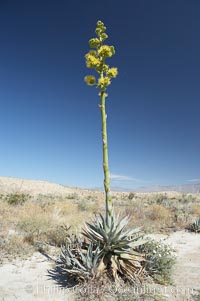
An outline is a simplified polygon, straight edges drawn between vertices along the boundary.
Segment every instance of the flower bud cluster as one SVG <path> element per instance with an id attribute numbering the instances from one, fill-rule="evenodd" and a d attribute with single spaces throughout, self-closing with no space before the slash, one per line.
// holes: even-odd
<path id="1" fill-rule="evenodd" d="M 105 33 L 106 29 L 103 22 L 99 21 L 98 20 L 97 25 L 96 30 L 95 30 L 97 37 L 89 40 L 89 44 L 92 49 L 94 50 L 90 50 L 85 56 L 86 61 L 86 65 L 88 68 L 92 68 L 96 70 L 99 75 L 98 81 L 94 76 L 90 75 L 85 77 L 84 79 L 87 84 L 91 86 L 95 85 L 101 89 L 101 91 L 105 91 L 107 87 L 111 84 L 111 79 L 116 77 L 118 73 L 118 72 L 117 68 L 113 67 L 111 68 L 105 63 L 105 59 L 112 57 L 115 53 L 115 51 L 114 46 L 104 45 L 103 46 L 103 42 L 108 38 L 108 35 Z"/>

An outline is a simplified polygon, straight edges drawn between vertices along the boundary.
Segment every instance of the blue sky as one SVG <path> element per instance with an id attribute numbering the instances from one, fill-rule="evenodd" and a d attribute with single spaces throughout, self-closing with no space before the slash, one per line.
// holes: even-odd
<path id="1" fill-rule="evenodd" d="M 109 38 L 107 43 L 115 46 L 116 54 L 109 63 L 119 68 L 119 76 L 114 80 L 108 91 L 109 95 L 107 99 L 109 156 L 112 185 L 131 188 L 142 186 L 179 184 L 200 182 L 200 117 L 200 41 L 199 37 L 200 27 L 200 1 L 172 0 L 165 1 L 155 0 L 125 1 L 104 0 L 100 1 L 32 0 L 1 0 L 0 5 L 0 133 L 1 140 L 0 155 L 0 176 L 6 176 L 40 180 L 46 180 L 71 186 L 86 187 L 99 187 L 103 185 L 101 137 L 101 120 L 98 105 L 99 101 L 97 89 L 85 85 L 83 78 L 91 71 L 85 67 L 84 54 L 89 51 L 88 40 L 93 37 L 97 20 L 102 20 L 106 25 Z"/>

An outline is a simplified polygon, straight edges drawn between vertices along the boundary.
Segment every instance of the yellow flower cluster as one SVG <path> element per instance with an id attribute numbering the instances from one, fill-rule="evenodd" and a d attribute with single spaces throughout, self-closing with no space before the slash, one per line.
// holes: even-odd
<path id="1" fill-rule="evenodd" d="M 100 44 L 100 40 L 97 38 L 93 38 L 89 40 L 89 44 L 91 48 L 98 48 L 98 47 Z"/>
<path id="2" fill-rule="evenodd" d="M 106 73 L 109 69 L 109 65 L 106 65 L 104 62 L 102 69 L 102 71 Z"/>
<path id="3" fill-rule="evenodd" d="M 116 78 L 118 74 L 118 69 L 113 67 L 113 68 L 108 69 L 108 71 L 106 73 L 107 76 L 112 78 Z"/>
<path id="4" fill-rule="evenodd" d="M 92 86 L 96 84 L 96 80 L 95 76 L 93 76 L 89 75 L 91 76 L 86 76 L 85 75 L 84 80 L 86 83 L 87 84 L 90 86 Z"/>
<path id="5" fill-rule="evenodd" d="M 86 66 L 89 68 L 94 68 L 97 72 L 99 76 L 97 80 L 97 82 L 95 77 L 91 75 L 85 77 L 84 79 L 87 84 L 91 86 L 96 85 L 96 87 L 100 88 L 100 90 L 105 92 L 107 87 L 111 84 L 111 79 L 117 77 L 118 73 L 118 72 L 117 68 L 113 67 L 111 68 L 105 63 L 106 59 L 112 57 L 115 53 L 115 51 L 114 46 L 104 45 L 103 44 L 104 40 L 108 38 L 108 35 L 105 33 L 106 29 L 103 22 L 99 21 L 97 22 L 96 33 L 97 37 L 89 40 L 89 44 L 92 49 L 85 55 L 86 61 Z"/>
<path id="6" fill-rule="evenodd" d="M 106 27 L 105 28 L 104 23 L 100 21 L 99 22 L 98 20 L 97 25 L 95 32 L 96 32 L 97 36 L 102 38 L 102 40 L 104 40 L 108 37 L 106 33 L 105 35 Z"/>
<path id="7" fill-rule="evenodd" d="M 99 66 L 100 64 L 99 58 L 98 60 L 93 54 L 89 53 L 88 52 L 85 56 L 86 60 L 86 66 L 89 68 L 95 68 Z"/>
<path id="8" fill-rule="evenodd" d="M 98 86 L 101 87 L 106 87 L 111 84 L 110 78 L 108 77 L 102 77 L 104 78 L 99 78 L 98 81 Z"/>
<path id="9" fill-rule="evenodd" d="M 98 55 L 104 57 L 104 58 L 109 57 L 111 57 L 114 53 L 114 47 L 112 46 L 105 45 L 101 46 L 98 50 Z"/>

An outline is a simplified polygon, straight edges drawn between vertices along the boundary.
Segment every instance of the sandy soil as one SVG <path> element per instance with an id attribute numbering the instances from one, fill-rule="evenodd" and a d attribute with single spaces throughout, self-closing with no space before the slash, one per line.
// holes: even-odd
<path id="1" fill-rule="evenodd" d="M 70 290 L 65 290 L 57 285 L 57 284 L 53 279 L 49 277 L 48 270 L 52 268 L 53 262 L 52 260 L 39 253 L 35 253 L 29 260 L 17 260 L 11 263 L 4 264 L 0 268 L 0 301 L 12 301 L 16 300 L 25 301 L 30 301 L 34 300 L 39 301 L 60 301 L 73 300 L 72 295 Z M 167 300 L 186 301 L 194 300 L 192 296 L 193 294 L 197 294 L 200 289 L 200 235 L 191 233 L 180 231 L 170 234 L 172 235 L 151 235 L 157 239 L 161 239 L 172 246 L 177 251 L 177 262 L 174 271 L 173 277 L 175 286 L 163 287 L 161 291 L 163 296 L 165 296 Z"/>
<path id="2" fill-rule="evenodd" d="M 52 268 L 53 262 L 47 258 L 43 255 L 39 253 L 35 253 L 30 259 L 26 260 L 16 260 L 12 263 L 5 264 L 0 267 L 0 301 L 12 301 L 16 300 L 25 301 L 32 301 L 34 300 L 39 301 L 70 300 L 70 293 L 65 291 L 57 285 L 55 281 L 50 277 L 48 271 Z"/>

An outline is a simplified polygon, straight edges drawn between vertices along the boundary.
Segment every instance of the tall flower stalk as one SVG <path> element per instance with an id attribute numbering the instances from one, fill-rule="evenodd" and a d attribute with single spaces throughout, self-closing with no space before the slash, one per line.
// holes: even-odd
<path id="1" fill-rule="evenodd" d="M 104 184 L 105 195 L 106 203 L 106 223 L 108 227 L 111 227 L 112 221 L 114 214 L 113 202 L 110 189 L 110 177 L 108 157 L 108 150 L 107 127 L 107 117 L 105 105 L 106 101 L 106 97 L 108 96 L 106 92 L 107 88 L 111 83 L 111 79 L 116 77 L 118 73 L 117 68 L 114 67 L 110 68 L 110 66 L 105 63 L 105 59 L 112 57 L 115 53 L 114 46 L 109 46 L 103 43 L 109 36 L 105 33 L 106 29 L 103 22 L 99 21 L 98 20 L 95 32 L 97 37 L 90 39 L 89 42 L 91 49 L 85 56 L 86 60 L 86 67 L 94 69 L 98 75 L 97 79 L 94 75 L 89 75 L 84 78 L 86 83 L 91 86 L 96 86 L 100 91 L 99 95 L 100 97 L 100 103 L 99 107 L 101 111 L 102 125 L 102 134 L 103 156 Z"/>

